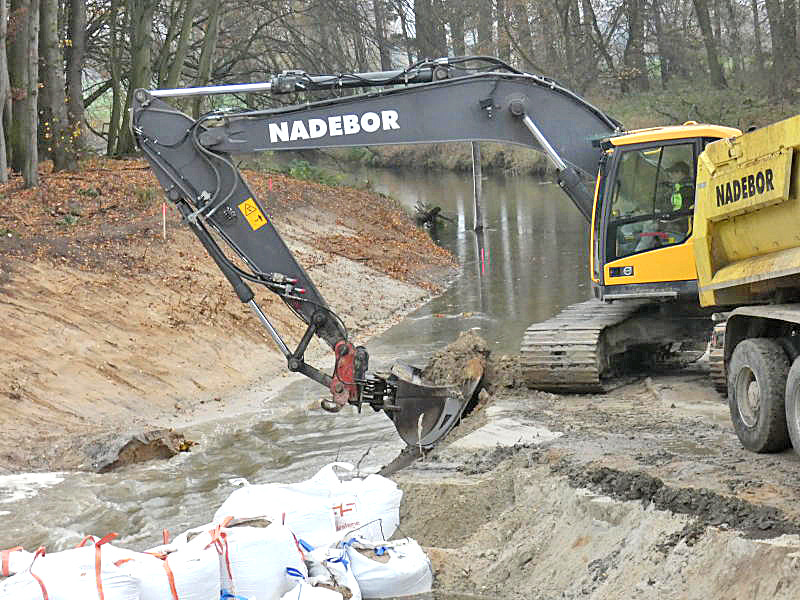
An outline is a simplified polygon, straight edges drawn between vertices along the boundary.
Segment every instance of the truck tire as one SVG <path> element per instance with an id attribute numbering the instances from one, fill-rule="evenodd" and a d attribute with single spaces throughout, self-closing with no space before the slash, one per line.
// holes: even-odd
<path id="1" fill-rule="evenodd" d="M 796 358 L 788 374 L 786 386 L 785 403 L 787 426 L 792 445 L 796 453 L 800 454 L 800 358 Z"/>
<path id="2" fill-rule="evenodd" d="M 740 342 L 735 348 L 728 367 L 728 398 L 731 417 L 737 436 L 744 447 L 757 453 L 776 452 L 789 448 L 790 442 L 786 419 L 785 398 L 789 361 L 784 351 L 776 341 L 768 338 L 751 338 Z"/>

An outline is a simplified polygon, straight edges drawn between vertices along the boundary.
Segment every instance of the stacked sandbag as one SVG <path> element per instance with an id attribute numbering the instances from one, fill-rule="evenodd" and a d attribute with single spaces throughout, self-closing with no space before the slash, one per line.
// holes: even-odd
<path id="1" fill-rule="evenodd" d="M 21 545 L 10 549 L 0 551 L 0 576 L 7 577 L 19 573 L 28 569 L 32 563 L 35 557 L 34 553 L 25 551 Z"/>
<path id="2" fill-rule="evenodd" d="M 378 475 L 342 481 L 335 471 L 336 467 L 352 472 L 354 465 L 336 462 L 324 467 L 310 479 L 292 484 L 277 484 L 247 485 L 234 491 L 215 514 L 215 521 L 219 521 L 227 516 L 242 518 L 265 516 L 286 525 L 299 537 L 316 547 L 332 546 L 344 537 L 357 533 L 371 539 L 386 539 L 394 533 L 399 523 L 399 508 L 403 493 L 393 481 Z"/>
<path id="3" fill-rule="evenodd" d="M 295 580 L 289 573 L 294 572 L 305 578 L 307 571 L 303 554 L 293 533 L 286 527 L 280 524 L 261 521 L 237 521 L 224 518 L 223 523 L 201 532 L 193 531 L 196 535 L 183 535 L 176 539 L 180 552 L 187 550 L 200 553 L 215 552 L 218 577 L 217 598 L 221 589 L 223 593 L 245 598 L 256 598 L 260 600 L 277 600 L 294 586 Z"/>
<path id="4" fill-rule="evenodd" d="M 35 559 L 28 569 L 8 578 L 0 587 L 0 598 L 19 600 L 84 600 L 98 598 L 106 600 L 140 600 L 139 589 L 137 580 L 120 568 L 119 563 L 139 554 L 107 544 L 116 534 L 112 534 L 100 540 L 74 549 L 50 554 L 37 553 Z"/>
<path id="5" fill-rule="evenodd" d="M 245 519 L 264 518 L 287 527 L 299 538 L 305 540 L 315 547 L 330 545 L 337 541 L 336 528 L 333 513 L 325 502 L 281 484 L 245 485 L 232 493 L 214 515 L 214 521 L 221 522 L 228 516 L 238 520 Z"/>
<path id="6" fill-rule="evenodd" d="M 304 580 L 297 583 L 295 587 L 281 597 L 281 600 L 346 600 L 343 594 L 335 590 L 318 584 L 314 584 Z"/>
<path id="7" fill-rule="evenodd" d="M 312 478 L 293 484 L 246 485 L 234 491 L 217 511 L 213 522 L 184 532 L 170 544 L 165 531 L 164 544 L 142 553 L 111 546 L 114 533 L 98 541 L 88 536 L 77 549 L 50 554 L 25 552 L 21 547 L 0 551 L 0 575 L 8 578 L 0 583 L 0 600 L 215 600 L 231 598 L 250 600 L 356 600 L 425 593 L 431 590 L 432 574 L 429 561 L 417 543 L 410 539 L 384 541 L 397 531 L 402 492 L 393 481 L 378 475 L 341 479 L 336 470 L 353 471 L 353 464 L 332 463 L 319 470 Z"/>
<path id="8" fill-rule="evenodd" d="M 362 596 L 358 583 L 350 567 L 343 548 L 330 547 L 310 550 L 305 553 L 306 563 L 308 567 L 307 577 L 299 577 L 295 574 L 295 580 L 300 579 L 298 584 L 285 598 L 292 598 L 332 598 L 336 597 L 348 600 L 361 600 Z M 331 596 L 330 591 L 335 592 L 339 596 Z"/>
<path id="9" fill-rule="evenodd" d="M 164 545 L 147 551 L 133 560 L 120 566 L 138 580 L 140 587 L 140 600 L 218 600 L 220 595 L 220 578 L 218 554 L 215 548 L 207 549 L 185 545 Z"/>
<path id="10" fill-rule="evenodd" d="M 342 544 L 351 570 L 360 588 L 363 599 L 376 599 L 419 594 L 431 591 L 433 580 L 433 571 L 427 555 L 415 540 L 408 538 L 398 540 L 373 542 L 362 538 L 354 538 Z"/>

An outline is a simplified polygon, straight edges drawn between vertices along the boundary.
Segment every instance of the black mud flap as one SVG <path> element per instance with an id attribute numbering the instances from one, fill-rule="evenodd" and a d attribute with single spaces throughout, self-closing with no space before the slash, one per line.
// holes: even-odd
<path id="1" fill-rule="evenodd" d="M 431 448 L 448 434 L 458 423 L 465 409 L 479 386 L 482 377 L 467 380 L 461 385 L 434 386 L 423 383 L 420 369 L 398 362 L 391 369 L 393 383 L 396 387 L 395 405 L 397 409 L 388 413 L 394 424 L 399 435 L 408 445 L 425 449 Z"/>

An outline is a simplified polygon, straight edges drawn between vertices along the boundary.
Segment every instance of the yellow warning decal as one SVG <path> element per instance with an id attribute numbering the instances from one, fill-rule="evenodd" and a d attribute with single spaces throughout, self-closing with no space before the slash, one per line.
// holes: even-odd
<path id="1" fill-rule="evenodd" d="M 250 197 L 238 205 L 240 210 L 247 220 L 253 230 L 257 230 L 268 222 L 252 197 Z"/>

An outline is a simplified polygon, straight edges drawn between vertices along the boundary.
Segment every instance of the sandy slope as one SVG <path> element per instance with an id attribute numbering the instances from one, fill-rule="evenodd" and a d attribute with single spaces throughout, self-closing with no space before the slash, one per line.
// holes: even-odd
<path id="1" fill-rule="evenodd" d="M 171 216 L 168 239 L 163 240 L 151 221 L 131 224 L 123 219 L 112 227 L 79 235 L 59 243 L 60 229 L 46 229 L 40 240 L 19 235 L 0 242 L 0 389 L 0 471 L 75 468 L 86 458 L 74 449 L 83 440 L 114 431 L 126 431 L 154 425 L 167 427 L 245 409 L 242 390 L 283 377 L 285 362 L 247 307 L 241 305 L 194 237 Z M 344 321 L 359 344 L 426 299 L 438 281 L 443 283 L 455 265 L 390 202 L 365 192 L 327 188 L 281 178 L 280 184 L 292 203 L 268 197 L 270 209 L 283 236 L 331 306 Z M 305 327 L 273 294 L 260 293 L 260 303 L 276 327 L 290 339 L 297 340 Z M 328 356 L 329 351 L 316 341 L 306 358 L 312 363 Z M 37 213 L 20 219 L 34 226 Z"/>

